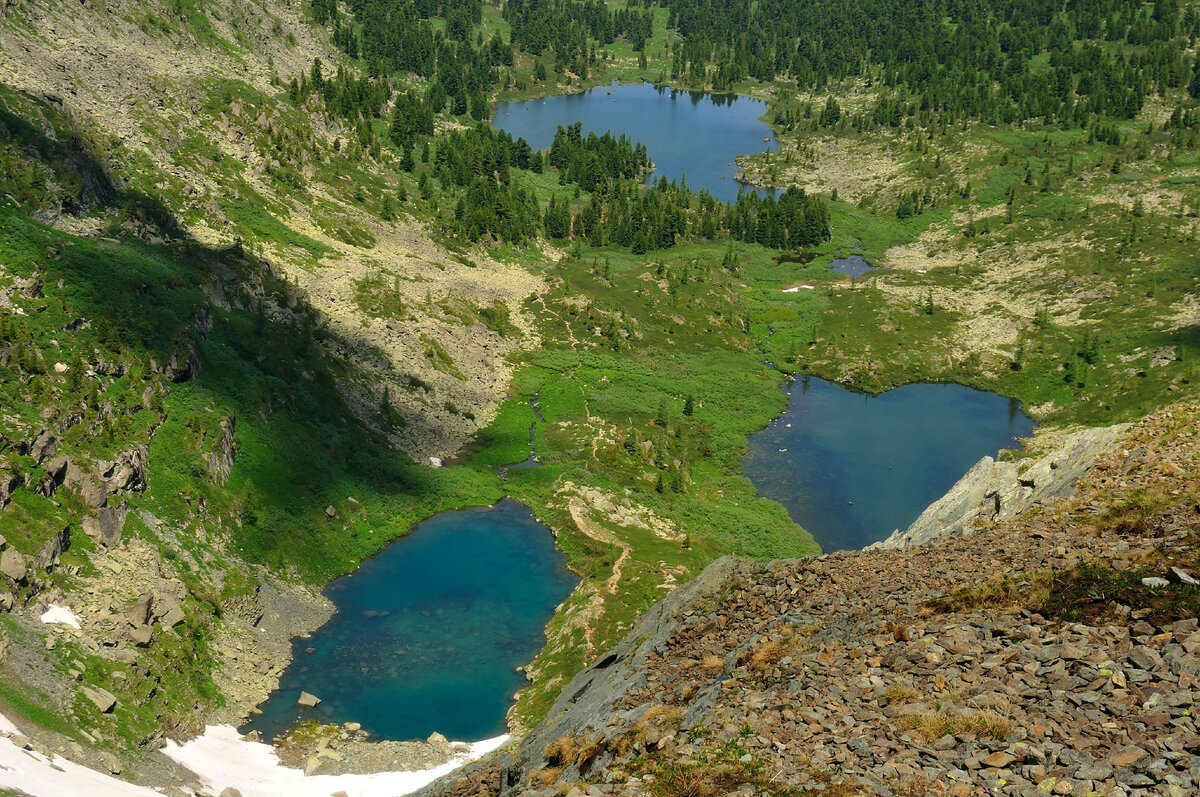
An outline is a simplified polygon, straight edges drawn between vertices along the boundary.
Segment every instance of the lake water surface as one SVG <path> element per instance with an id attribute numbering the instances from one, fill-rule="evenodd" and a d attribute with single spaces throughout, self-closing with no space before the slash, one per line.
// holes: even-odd
<path id="1" fill-rule="evenodd" d="M 707 189 L 714 197 L 729 202 L 736 200 L 740 185 L 733 179 L 738 170 L 732 159 L 737 155 L 768 151 L 777 152 L 780 145 L 772 130 L 757 117 L 767 113 L 764 101 L 733 95 L 714 95 L 663 88 L 647 84 L 616 84 L 579 93 L 518 102 L 499 103 L 492 125 L 524 139 L 536 150 L 550 147 L 558 125 L 565 127 L 578 121 L 586 132 L 624 134 L 645 145 L 656 170 L 650 179 L 657 179 L 660 174 L 678 182 L 685 176 L 692 190 Z"/>
<path id="2" fill-rule="evenodd" d="M 551 531 L 534 519 L 529 509 L 507 498 L 495 506 L 442 513 L 418 525 L 411 533 L 361 565 L 355 573 L 333 581 L 324 592 L 338 606 L 336 615 L 309 638 L 293 641 L 293 661 L 281 679 L 280 687 L 261 708 L 264 712 L 241 730 L 260 730 L 268 739 L 300 719 L 314 719 L 325 723 L 355 721 L 381 739 L 403 740 L 426 737 L 436 730 L 451 739 L 474 741 L 506 733 L 505 716 L 514 694 L 526 681 L 516 668 L 531 662 L 545 644 L 544 626 L 579 581 L 566 567 L 566 557 L 555 549 Z M 301 710 L 295 705 L 302 689 L 323 699 L 315 710 Z"/>
<path id="3" fill-rule="evenodd" d="M 849 391 L 823 379 L 802 377 L 786 389 L 790 394 L 789 408 L 766 428 L 751 436 L 742 469 L 763 495 L 784 505 L 793 519 L 810 532 L 825 551 L 862 548 L 908 526 L 928 505 L 942 496 L 978 459 L 1017 444 L 1017 438 L 1029 436 L 1034 426 L 1015 400 L 953 384 L 911 384 L 874 397 Z"/>

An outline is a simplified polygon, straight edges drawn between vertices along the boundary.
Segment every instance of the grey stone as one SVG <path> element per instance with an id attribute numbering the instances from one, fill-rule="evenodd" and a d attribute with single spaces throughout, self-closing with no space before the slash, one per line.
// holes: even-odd
<path id="1" fill-rule="evenodd" d="M 117 702 L 116 698 L 106 690 L 99 687 L 82 686 L 81 690 L 84 695 L 96 705 L 102 713 L 108 713 L 116 706 Z"/>
<path id="2" fill-rule="evenodd" d="M 234 436 L 236 425 L 236 418 L 232 416 L 220 422 L 220 427 L 222 431 L 221 439 L 216 450 L 206 455 L 210 478 L 216 485 L 224 485 L 230 476 L 235 459 L 237 446 L 234 440 Z"/>
<path id="3" fill-rule="evenodd" d="M 1172 566 L 1168 573 L 1168 578 L 1172 581 L 1186 585 L 1195 585 L 1200 584 L 1200 581 L 1194 577 L 1188 572 L 1176 566 Z"/>
<path id="4" fill-rule="evenodd" d="M 153 599 L 151 595 L 144 595 L 133 603 L 127 606 L 124 611 L 124 615 L 130 624 L 135 627 L 148 624 L 151 618 Z"/>
<path id="5" fill-rule="evenodd" d="M 60 485 L 64 482 L 68 467 L 70 463 L 70 459 L 63 454 L 48 461 L 44 466 L 44 470 L 47 475 L 51 477 L 56 485 Z"/>
<path id="6" fill-rule="evenodd" d="M 91 507 L 96 508 L 104 507 L 107 502 L 108 489 L 106 483 L 93 479 L 87 479 L 82 484 L 80 488 L 80 495 L 85 504 Z"/>
<path id="7" fill-rule="evenodd" d="M 150 645 L 153 635 L 153 630 L 151 626 L 147 625 L 143 625 L 133 627 L 127 631 L 127 637 L 136 647 L 146 647 Z"/>
<path id="8" fill-rule="evenodd" d="M 48 458 L 53 457 L 57 450 L 57 441 L 55 436 L 50 430 L 42 430 L 34 440 L 29 445 L 27 454 L 34 459 L 39 465 Z"/>
<path id="9" fill-rule="evenodd" d="M 121 541 L 128 512 L 128 502 L 122 502 L 120 506 L 105 506 L 100 508 L 96 518 L 85 518 L 82 525 L 85 533 L 94 540 L 109 548 L 117 547 Z"/>
<path id="10" fill-rule="evenodd" d="M 1163 588 L 1169 586 L 1169 581 L 1163 578 L 1157 577 L 1146 577 L 1141 579 L 1141 582 L 1145 587 L 1153 589 Z"/>
<path id="11" fill-rule="evenodd" d="M 27 557 L 14 549 L 9 547 L 0 554 L 0 572 L 14 581 L 19 582 L 24 580 L 27 574 Z"/>
<path id="12" fill-rule="evenodd" d="M 60 556 L 67 551 L 70 545 L 71 537 L 70 526 L 66 526 L 56 534 L 52 535 L 32 559 L 30 566 L 32 570 L 46 569 L 55 564 Z"/>
<path id="13" fill-rule="evenodd" d="M 1082 780 L 1104 780 L 1111 776 L 1113 769 L 1111 765 L 1102 761 L 1098 761 L 1090 764 L 1084 764 L 1077 768 L 1072 777 Z"/>
<path id="14" fill-rule="evenodd" d="M 303 690 L 296 704 L 303 708 L 314 708 L 321 703 L 321 699 Z"/>
<path id="15" fill-rule="evenodd" d="M 187 618 L 181 607 L 175 606 L 166 612 L 160 619 L 161 624 L 166 628 L 172 628 L 181 623 Z"/>

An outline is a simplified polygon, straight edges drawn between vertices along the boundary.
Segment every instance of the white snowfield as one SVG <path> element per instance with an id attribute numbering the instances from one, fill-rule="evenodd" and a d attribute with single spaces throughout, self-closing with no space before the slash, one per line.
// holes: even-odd
<path id="1" fill-rule="evenodd" d="M 77 629 L 81 628 L 79 617 L 72 612 L 69 607 L 50 604 L 48 610 L 40 616 L 41 622 L 45 624 L 65 624 Z"/>
<path id="2" fill-rule="evenodd" d="M 475 760 L 501 747 L 510 737 L 506 735 L 470 744 L 467 751 L 448 763 L 428 770 L 336 775 L 304 775 L 302 770 L 283 766 L 269 744 L 246 741 L 231 725 L 208 726 L 203 735 L 181 746 L 169 740 L 163 751 L 166 755 L 199 775 L 216 793 L 229 786 L 237 788 L 244 797 L 326 797 L 341 790 L 349 797 L 401 797 L 419 789 L 471 760 Z"/>
<path id="3" fill-rule="evenodd" d="M 18 729 L 4 716 L 0 715 L 0 775 L 0 787 L 36 797 L 81 797 L 101 794 L 107 797 L 162 797 L 158 792 L 120 780 L 72 762 L 60 756 L 49 759 L 37 752 L 29 751 L 17 746 L 10 737 L 19 734 Z"/>
<path id="4" fill-rule="evenodd" d="M 301 770 L 282 766 L 270 745 L 246 741 L 231 725 L 208 726 L 204 735 L 181 746 L 168 740 L 164 753 L 197 774 L 215 795 L 230 786 L 237 788 L 244 797 L 327 797 L 341 790 L 349 797 L 402 797 L 451 772 L 466 762 L 480 758 L 502 746 L 509 739 L 507 735 L 470 744 L 467 751 L 453 761 L 433 769 L 409 772 L 386 772 L 367 775 L 317 775 L 305 777 Z M 58 755 L 51 758 L 19 747 L 11 740 L 20 730 L 0 713 L 0 787 L 35 797 L 160 797 L 161 792 L 121 780 L 78 764 Z"/>

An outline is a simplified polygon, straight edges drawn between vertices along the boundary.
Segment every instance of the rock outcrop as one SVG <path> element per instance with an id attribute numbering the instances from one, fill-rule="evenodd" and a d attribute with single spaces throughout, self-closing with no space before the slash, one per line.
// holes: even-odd
<path id="1" fill-rule="evenodd" d="M 237 446 L 234 440 L 234 435 L 236 427 L 236 417 L 232 416 L 220 422 L 221 436 L 215 451 L 209 452 L 205 456 L 209 471 L 210 478 L 214 484 L 223 485 L 227 482 L 233 467 Z"/>
<path id="2" fill-rule="evenodd" d="M 1072 496 L 1077 480 L 1089 471 L 1098 455 L 1110 451 L 1128 425 L 1120 425 L 1086 429 L 1069 435 L 1061 446 L 1039 459 L 1010 462 L 984 457 L 940 499 L 932 504 L 904 531 L 896 531 L 884 541 L 874 544 L 871 548 L 896 549 L 963 535 L 974 530 L 977 524 L 1009 520 L 1018 516 L 1033 505 Z"/>

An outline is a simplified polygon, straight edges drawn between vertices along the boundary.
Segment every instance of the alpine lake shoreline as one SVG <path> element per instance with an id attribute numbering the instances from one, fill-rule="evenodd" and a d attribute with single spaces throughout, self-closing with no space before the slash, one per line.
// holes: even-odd
<path id="1" fill-rule="evenodd" d="M 537 458 L 538 447 L 537 442 L 539 428 L 545 430 L 547 422 L 537 404 L 541 396 L 540 386 L 530 395 L 520 391 L 518 387 L 527 381 L 528 375 L 519 368 L 513 380 L 514 387 L 518 388 L 516 395 L 508 401 L 509 414 L 503 413 L 492 426 L 482 431 L 476 438 L 484 441 L 494 432 L 501 438 L 490 445 L 485 444 L 475 447 L 460 459 L 448 460 L 447 467 L 479 465 L 480 461 L 488 468 L 496 467 L 498 478 L 506 481 L 510 478 L 520 476 L 515 472 L 525 468 L 538 467 L 542 464 Z M 414 523 L 409 530 L 396 538 L 372 557 L 362 563 L 350 574 L 341 578 L 351 578 L 360 573 L 365 565 L 369 562 L 390 556 L 396 546 L 404 544 L 412 532 L 428 522 L 434 521 L 446 514 L 464 510 L 445 510 Z M 828 268 L 831 276 L 835 276 L 848 261 L 858 269 L 866 262 L 860 253 L 861 239 L 848 256 L 845 252 L 845 247 L 839 246 L 825 247 L 830 249 Z M 316 634 L 339 622 L 339 614 L 336 608 L 327 621 L 300 634 L 293 642 L 293 655 L 288 671 L 306 654 L 299 652 L 306 647 L 311 652 L 313 648 L 307 644 Z M 356 732 L 365 725 L 352 711 L 347 712 L 337 709 L 334 715 L 324 714 L 319 718 L 296 720 L 307 724 L 316 721 L 324 723 L 335 719 L 340 724 L 348 723 Z M 510 430 L 493 428 L 512 425 L 518 428 L 523 428 L 526 414 L 532 416 L 528 425 L 527 449 L 528 457 L 513 458 L 513 454 L 520 446 L 511 437 Z M 285 691 L 282 686 L 272 692 L 265 704 L 247 710 L 249 722 L 243 726 L 243 730 L 262 731 L 259 720 L 263 706 L 280 700 Z M 519 489 L 504 489 L 505 496 L 500 501 L 476 505 L 481 508 L 494 508 L 504 501 L 516 500 L 532 512 L 535 504 L 530 495 L 523 495 L 518 485 L 509 485 Z M 757 431 L 752 431 L 749 436 L 753 436 L 777 424 L 786 417 L 792 406 L 790 401 L 786 408 L 763 420 Z M 806 379 L 805 375 L 776 371 L 777 387 L 782 391 L 788 391 L 794 382 Z M 566 95 L 552 95 L 542 101 L 571 97 L 576 103 L 587 93 L 606 91 L 605 97 L 611 95 L 611 90 L 607 90 L 602 86 L 596 86 L 577 93 Z M 557 542 L 561 529 L 551 520 L 538 518 L 539 525 L 548 530 Z M 580 580 L 579 585 L 572 592 L 578 591 L 586 582 L 587 570 L 578 566 L 578 563 L 569 562 L 568 567 L 575 565 L 572 569 Z M 653 87 L 657 94 L 666 100 L 675 101 L 677 90 L 664 87 Z M 730 107 L 736 100 L 745 99 L 750 102 L 763 102 L 754 98 L 743 98 L 733 94 L 733 99 L 723 98 L 717 106 Z M 546 633 L 565 604 L 560 602 L 541 630 Z M 848 387 L 846 394 L 846 401 L 859 401 L 854 397 L 856 392 L 854 386 L 838 385 L 839 389 Z M 952 479 L 934 494 L 929 495 L 927 503 L 932 502 L 954 483 Z M 400 742 L 406 740 L 397 738 L 393 739 L 385 733 L 381 735 L 372 732 L 372 738 L 378 738 L 388 741 Z M 510 709 L 507 723 L 509 730 L 521 731 L 520 724 L 513 722 Z M 500 113 L 506 107 L 518 108 L 518 103 L 514 102 L 507 105 L 502 104 L 497 112 L 494 122 L 499 120 Z M 880 396 L 895 388 L 873 392 L 862 392 L 862 396 Z M 980 451 L 975 458 L 987 455 L 999 455 L 995 450 Z M 864 275 L 865 271 L 858 270 L 844 276 L 857 278 Z M 764 112 L 754 117 L 761 123 L 766 115 L 766 103 L 762 103 Z M 509 415 L 520 415 L 520 421 L 514 424 L 509 422 Z M 733 180 L 740 185 L 744 177 L 739 170 Z M 807 260 L 801 259 L 799 266 L 807 266 L 813 258 L 809 256 Z M 774 138 L 775 134 L 765 123 L 761 126 Z M 696 93 L 692 92 L 691 98 L 694 107 L 698 102 Z M 881 540 L 887 536 L 885 532 L 867 544 Z M 441 733 L 442 728 L 432 727 L 430 733 Z M 289 734 L 281 728 L 275 728 L 282 731 L 282 738 L 287 739 Z M 912 521 L 924 506 L 923 503 L 913 514 Z M 1035 426 L 1031 423 L 1025 431 L 1031 433 Z M 318 695 L 323 691 L 315 687 L 311 692 Z M 584 133 L 591 132 L 605 132 L 597 129 L 587 129 Z M 523 407 L 528 407 L 531 412 L 525 413 L 519 412 Z M 796 289 L 783 289 L 782 292 L 796 293 Z M 322 596 L 328 599 L 326 593 L 328 586 L 322 590 Z M 520 671 L 525 669 L 526 662 L 516 669 Z M 298 726 L 294 722 L 290 730 L 295 731 Z M 703 101 L 713 102 L 706 94 Z M 748 436 L 743 441 L 743 446 L 747 446 Z M 772 331 L 763 338 L 771 338 Z M 761 484 L 756 484 L 755 488 L 761 490 Z M 614 84 L 613 88 L 619 88 L 621 84 Z M 700 183 L 697 188 L 707 187 Z M 289 696 L 294 689 L 286 691 Z M 509 709 L 516 705 L 510 702 Z M 782 290 L 777 287 L 771 286 L 777 291 Z M 789 262 L 781 257 L 781 262 Z M 831 512 L 835 507 L 827 507 Z M 1015 436 L 1009 439 L 1015 442 Z M 873 270 L 872 265 L 866 268 Z M 519 697 L 519 693 L 512 698 Z"/>

